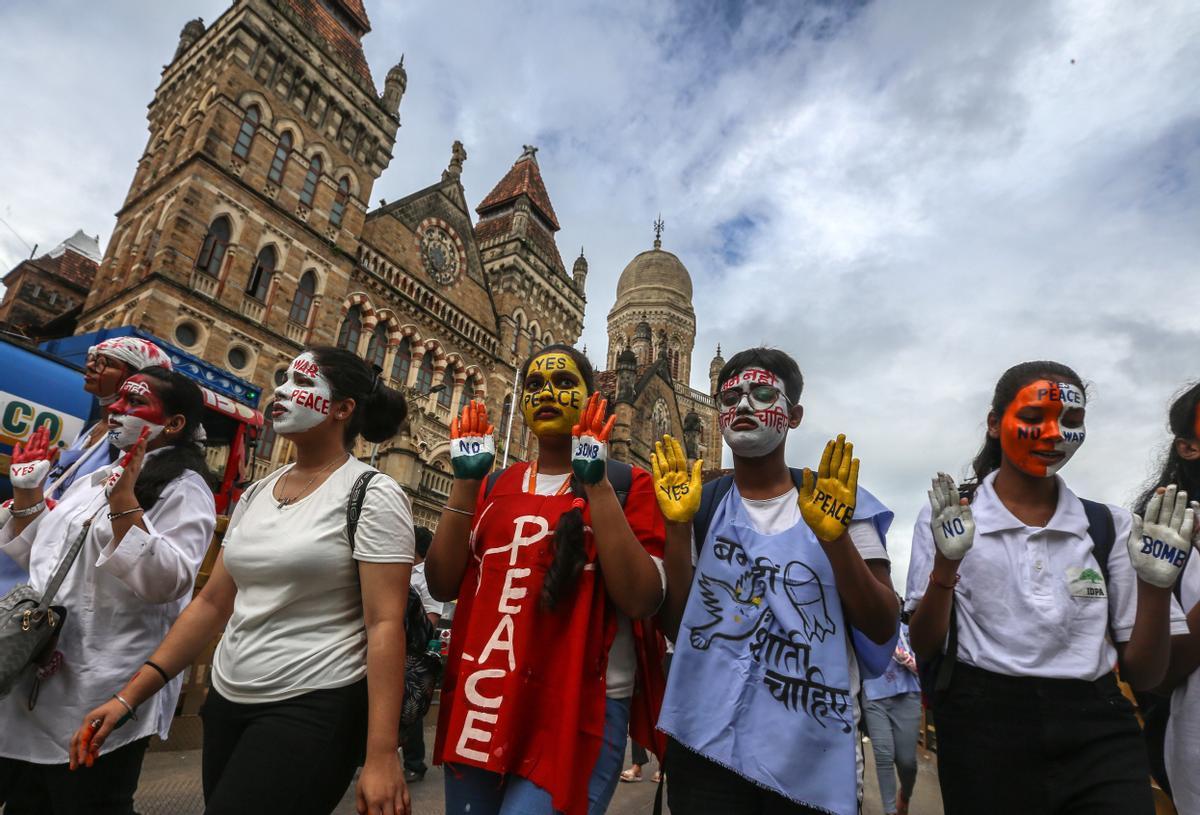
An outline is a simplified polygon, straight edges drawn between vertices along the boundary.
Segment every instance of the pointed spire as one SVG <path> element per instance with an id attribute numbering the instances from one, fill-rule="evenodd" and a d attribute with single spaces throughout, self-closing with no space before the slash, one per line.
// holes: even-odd
<path id="1" fill-rule="evenodd" d="M 522 153 L 509 171 L 477 207 L 476 211 L 480 216 L 484 216 L 499 208 L 513 203 L 522 195 L 526 195 L 535 210 L 550 226 L 552 231 L 558 231 L 560 227 L 541 175 L 536 157 L 537 147 L 525 145 Z"/>
<path id="2" fill-rule="evenodd" d="M 660 212 L 654 224 L 655 237 L 654 244 L 654 249 L 661 249 L 661 235 L 665 225 L 661 217 L 661 213 Z"/>

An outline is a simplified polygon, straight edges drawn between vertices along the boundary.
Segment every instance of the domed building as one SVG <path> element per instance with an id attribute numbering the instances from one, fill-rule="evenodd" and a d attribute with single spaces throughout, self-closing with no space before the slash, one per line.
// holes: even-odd
<path id="1" fill-rule="evenodd" d="M 608 347 L 605 372 L 600 375 L 598 384 L 616 406 L 617 419 L 612 443 L 617 457 L 648 468 L 652 445 L 665 431 L 683 440 L 690 458 L 703 457 L 708 467 L 721 467 L 721 439 L 716 419 L 718 414 L 711 393 L 691 388 L 690 377 L 696 330 L 692 280 L 687 268 L 676 255 L 662 248 L 662 220 L 655 223 L 655 238 L 652 249 L 639 253 L 624 269 L 618 281 L 615 303 L 608 315 Z M 713 364 L 718 372 L 721 366 L 715 358 Z"/>

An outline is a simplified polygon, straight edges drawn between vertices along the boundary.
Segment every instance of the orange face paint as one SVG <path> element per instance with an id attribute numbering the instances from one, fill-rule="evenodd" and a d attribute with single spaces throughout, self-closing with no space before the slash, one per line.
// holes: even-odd
<path id="1" fill-rule="evenodd" d="M 1084 425 L 1085 398 L 1082 390 L 1072 383 L 1051 381 L 1042 379 L 1030 384 L 1021 389 L 1005 411 L 1001 421 L 1000 433 L 1001 447 L 1006 457 L 1021 471 L 1040 477 L 1052 475 L 1062 468 L 1083 442 L 1085 437 Z"/>

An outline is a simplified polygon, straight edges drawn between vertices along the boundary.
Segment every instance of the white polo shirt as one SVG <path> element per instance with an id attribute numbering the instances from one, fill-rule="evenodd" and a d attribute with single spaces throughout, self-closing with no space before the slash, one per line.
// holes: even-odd
<path id="1" fill-rule="evenodd" d="M 971 506 L 976 528 L 973 546 L 961 562 L 955 596 L 958 619 L 958 660 L 981 669 L 1012 676 L 1094 680 L 1113 670 L 1118 656 L 1107 635 L 1110 624 L 1117 643 L 1130 640 L 1136 613 L 1136 576 L 1130 561 L 1126 543 L 1132 523 L 1129 511 L 1109 505 L 1115 524 L 1115 540 L 1109 557 L 1107 586 L 1092 554 L 1093 542 L 1087 534 L 1088 522 L 1082 503 L 1057 475 L 1058 506 L 1044 528 L 1026 526 L 1007 509 L 994 492 L 995 471 L 980 484 Z M 929 504 L 922 508 L 915 525 L 907 585 L 906 609 L 912 611 L 925 593 L 936 551 L 930 526 Z M 1171 604 L 1171 635 L 1187 633 L 1186 619 L 1177 604 Z"/>

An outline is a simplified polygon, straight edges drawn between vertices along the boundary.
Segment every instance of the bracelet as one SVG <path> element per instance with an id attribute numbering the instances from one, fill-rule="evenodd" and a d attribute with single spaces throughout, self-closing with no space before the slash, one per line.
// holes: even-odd
<path id="1" fill-rule="evenodd" d="M 448 511 L 469 517 L 474 517 L 474 511 L 469 511 L 449 506 L 450 505 L 443 505 L 442 510 Z"/>
<path id="2" fill-rule="evenodd" d="M 118 693 L 115 693 L 112 697 L 122 704 L 126 709 L 129 717 L 136 721 L 138 717 L 137 716 L 134 708 Z"/>
<path id="3" fill-rule="evenodd" d="M 953 582 L 949 584 L 946 584 L 938 581 L 931 572 L 929 579 L 930 584 L 937 586 L 941 588 L 953 591 L 961 579 L 961 575 L 956 573 Z"/>
<path id="4" fill-rule="evenodd" d="M 111 512 L 107 513 L 108 520 L 111 521 L 130 514 L 143 511 L 143 509 L 139 506 L 131 509 L 115 513 Z"/>
<path id="5" fill-rule="evenodd" d="M 35 515 L 43 511 L 46 507 L 46 501 L 43 499 L 31 506 L 23 509 L 14 509 L 10 508 L 10 513 L 13 518 L 23 518 Z"/>
<path id="6" fill-rule="evenodd" d="M 163 678 L 164 685 L 169 684 L 170 678 L 162 667 L 150 660 L 147 660 L 143 663 L 155 670 Z"/>

